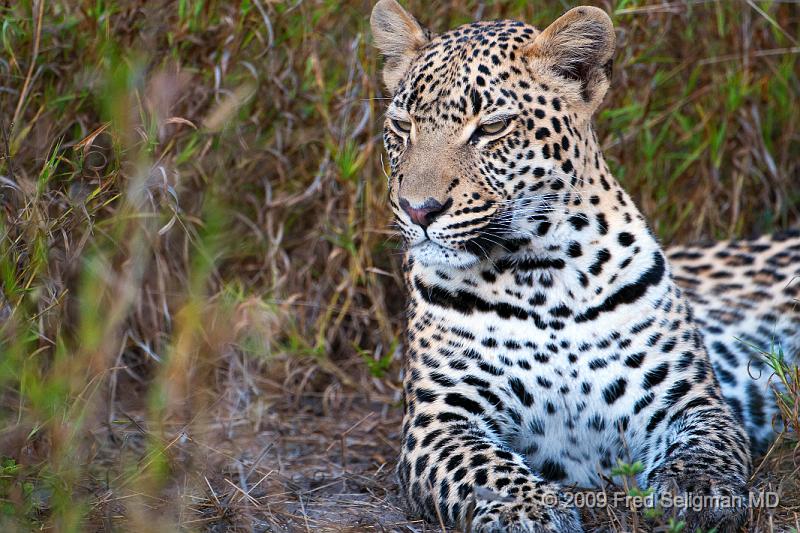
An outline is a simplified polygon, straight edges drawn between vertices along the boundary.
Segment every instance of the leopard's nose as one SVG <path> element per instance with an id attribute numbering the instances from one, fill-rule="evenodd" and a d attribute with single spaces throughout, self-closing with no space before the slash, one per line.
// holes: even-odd
<path id="1" fill-rule="evenodd" d="M 414 207 L 406 198 L 400 198 L 399 205 L 408 215 L 414 223 L 424 228 L 428 227 L 433 221 L 445 212 L 452 204 L 452 198 L 448 198 L 444 204 L 429 196 L 425 201 Z"/>

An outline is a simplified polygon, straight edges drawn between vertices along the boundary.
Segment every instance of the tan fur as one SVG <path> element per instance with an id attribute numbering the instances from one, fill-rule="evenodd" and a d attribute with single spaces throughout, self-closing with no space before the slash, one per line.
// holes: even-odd
<path id="1" fill-rule="evenodd" d="M 458 155 L 457 145 L 445 136 L 439 136 L 432 138 L 428 135 L 425 145 L 416 145 L 409 149 L 408 157 L 403 166 L 403 170 L 405 177 L 398 191 L 398 196 L 407 200 L 413 205 L 420 205 L 430 197 L 441 203 L 445 203 L 452 191 L 448 191 L 448 186 L 457 173 Z"/>
<path id="2" fill-rule="evenodd" d="M 370 18 L 370 22 L 375 45 L 386 58 L 383 73 L 384 82 L 390 93 L 394 91 L 419 50 L 428 40 L 418 22 L 394 0 L 381 0 L 374 7 Z"/>
<path id="3" fill-rule="evenodd" d="M 541 32 L 525 53 L 540 60 L 540 67 L 544 70 L 550 70 L 576 81 L 576 88 L 572 91 L 574 103 L 588 105 L 590 114 L 599 106 L 609 86 L 609 76 L 603 69 L 612 59 L 615 48 L 615 35 L 612 23 L 608 15 L 602 9 L 584 6 L 570 10 Z"/>

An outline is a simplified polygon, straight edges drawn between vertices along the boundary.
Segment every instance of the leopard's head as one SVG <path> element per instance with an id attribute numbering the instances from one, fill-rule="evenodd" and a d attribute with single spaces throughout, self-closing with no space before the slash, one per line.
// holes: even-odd
<path id="1" fill-rule="evenodd" d="M 394 0 L 380 0 L 372 11 L 371 24 L 375 43 L 385 58 L 383 80 L 392 97 L 386 113 L 384 140 L 391 166 L 390 203 L 412 256 L 426 264 L 464 268 L 489 257 L 493 250 L 523 241 L 545 243 L 548 231 L 574 213 L 574 202 L 589 201 L 576 192 L 587 176 L 597 174 L 599 155 L 589 121 L 608 90 L 615 36 L 609 16 L 599 8 L 581 7 L 570 10 L 543 31 L 515 20 L 467 24 L 437 36 L 426 30 Z"/>

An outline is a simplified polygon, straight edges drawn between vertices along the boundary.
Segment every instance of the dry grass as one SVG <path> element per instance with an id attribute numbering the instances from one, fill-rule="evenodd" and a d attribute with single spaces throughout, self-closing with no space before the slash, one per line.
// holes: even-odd
<path id="1" fill-rule="evenodd" d="M 21 0 L 0 2 L 0 320 L 0 529 L 172 531 L 179 528 L 216 530 L 438 530 L 433 526 L 407 521 L 397 501 L 391 474 L 399 428 L 402 291 L 397 273 L 399 250 L 390 230 L 379 139 L 384 102 L 376 73 L 379 61 L 366 32 L 371 1 L 179 0 L 175 1 Z M 695 1 L 620 0 L 597 3 L 613 14 L 619 37 L 616 78 L 598 128 L 611 165 L 666 242 L 751 234 L 797 224 L 800 217 L 800 47 L 800 6 L 797 2 L 741 0 Z M 409 2 L 411 9 L 436 32 L 478 18 L 519 17 L 542 27 L 575 1 Z M 759 470 L 759 483 L 783 484 L 785 497 L 776 513 L 753 515 L 752 525 L 798 523 L 796 424 Z M 631 517 L 618 509 L 585 519 L 623 530 Z"/>

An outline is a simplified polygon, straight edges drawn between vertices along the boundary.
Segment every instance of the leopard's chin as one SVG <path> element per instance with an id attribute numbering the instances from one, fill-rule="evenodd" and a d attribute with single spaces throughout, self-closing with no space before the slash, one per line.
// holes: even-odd
<path id="1" fill-rule="evenodd" d="M 443 267 L 447 268 L 464 269 L 468 268 L 480 262 L 481 258 L 477 255 L 467 251 L 456 250 L 448 247 L 443 246 L 430 240 L 426 240 L 409 247 L 408 252 L 414 260 L 426 267 Z"/>

